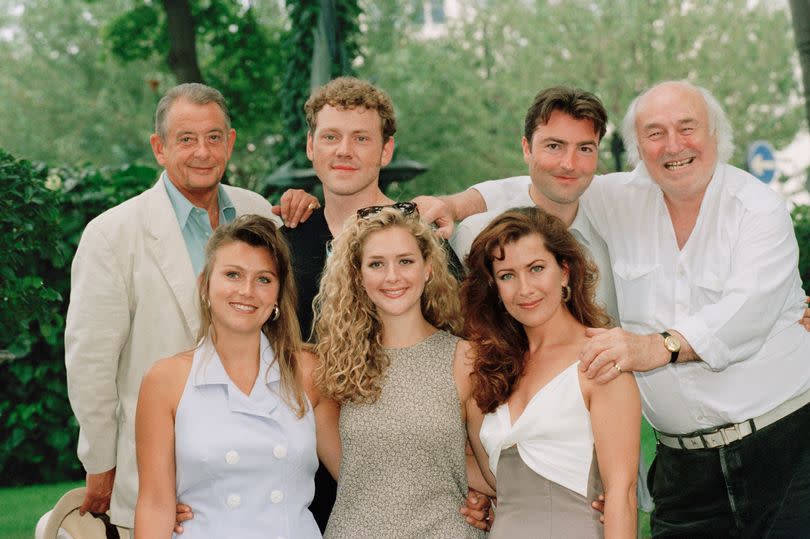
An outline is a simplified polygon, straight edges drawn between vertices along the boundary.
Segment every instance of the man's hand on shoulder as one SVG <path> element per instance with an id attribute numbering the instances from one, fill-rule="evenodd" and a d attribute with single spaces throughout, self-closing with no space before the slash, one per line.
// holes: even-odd
<path id="1" fill-rule="evenodd" d="M 274 214 L 280 216 L 288 228 L 295 228 L 299 223 L 304 222 L 309 219 L 314 209 L 319 208 L 320 204 L 317 198 L 303 190 L 299 189 L 288 189 L 280 198 L 279 205 L 273 206 L 272 210 Z"/>
<path id="2" fill-rule="evenodd" d="M 79 509 L 80 515 L 84 515 L 88 511 L 92 513 L 104 513 L 109 510 L 116 470 L 116 468 L 113 468 L 108 471 L 96 474 L 87 473 L 86 478 L 86 492 L 85 497 Z"/>
<path id="3" fill-rule="evenodd" d="M 593 379 L 598 383 L 606 383 L 616 378 L 623 372 L 637 371 L 642 372 L 652 370 L 668 364 L 668 353 L 662 343 L 662 337 L 658 335 L 640 335 L 626 331 L 620 328 L 605 329 L 599 328 L 586 328 L 586 335 L 590 338 L 580 353 L 580 368 L 588 378 Z"/>
<path id="4" fill-rule="evenodd" d="M 428 195 L 416 196 L 412 201 L 417 204 L 420 216 L 423 221 L 436 225 L 438 234 L 444 238 L 449 239 L 453 232 L 454 226 L 454 216 L 453 209 L 442 198 Z"/>

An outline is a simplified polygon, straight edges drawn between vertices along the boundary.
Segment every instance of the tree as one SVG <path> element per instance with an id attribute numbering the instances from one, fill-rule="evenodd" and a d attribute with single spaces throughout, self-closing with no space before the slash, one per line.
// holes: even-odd
<path id="1" fill-rule="evenodd" d="M 291 27 L 284 41 L 284 49 L 286 53 L 286 67 L 282 89 L 282 118 L 284 130 L 281 152 L 283 161 L 290 161 L 295 167 L 309 167 L 305 149 L 307 128 L 304 113 L 304 105 L 314 87 L 324 84 L 334 77 L 353 74 L 352 63 L 359 57 L 357 43 L 359 7 L 356 0 L 332 0 L 304 1 L 286 1 Z"/>
<path id="2" fill-rule="evenodd" d="M 170 44 L 168 55 L 168 64 L 174 73 L 178 83 L 197 82 L 204 82 L 197 59 L 196 46 L 196 28 L 190 5 L 188 0 L 163 0 L 162 4 L 166 14 L 167 25 L 167 32 Z"/>
<path id="3" fill-rule="evenodd" d="M 793 139 L 802 117 L 793 97 L 799 89 L 788 59 L 796 57 L 787 9 L 745 0 L 685 3 L 678 0 L 617 0 L 610 2 L 575 0 L 564 2 L 512 0 L 460 0 L 459 17 L 448 23 L 445 36 L 434 38 L 421 35 L 417 25 L 402 23 L 402 12 L 393 26 L 373 15 L 384 9 L 396 10 L 385 2 L 377 12 L 368 10 L 362 46 L 367 60 L 359 70 L 362 76 L 373 79 L 390 92 L 396 104 L 400 126 L 396 142 L 408 151 L 408 156 L 427 163 L 431 170 L 403 188 L 402 194 L 455 191 L 481 179 L 526 173 L 519 147 L 523 116 L 535 93 L 545 86 L 568 83 L 597 93 L 607 105 L 612 130 L 620 123 L 629 101 L 643 89 L 662 79 L 685 78 L 710 89 L 720 99 L 732 122 L 738 148 L 757 138 L 766 138 L 779 146 Z M 601 171 L 614 170 L 606 143 L 601 154 Z M 744 156 L 738 151 L 734 161 L 740 165 Z"/>
<path id="4" fill-rule="evenodd" d="M 790 0 L 790 4 L 792 15 L 794 33 L 803 75 L 803 83 L 805 99 L 805 110 L 808 127 L 810 127 L 810 0 Z"/>
<path id="5" fill-rule="evenodd" d="M 807 127 L 810 128 L 810 0 L 791 0 L 790 5 L 792 14 L 793 26 L 803 77 L 803 82 L 805 105 L 805 112 L 807 123 Z M 805 189 L 810 190 L 810 170 L 808 170 L 807 177 L 805 183 Z"/>
<path id="6" fill-rule="evenodd" d="M 104 23 L 124 7 L 124 0 L 112 0 L 89 4 L 81 0 L 64 0 L 56 4 L 43 0 L 28 0 L 23 4 L 6 0 L 0 0 L 0 20 L 6 23 L 7 39 L 0 38 L 0 55 L 3 66 L 0 70 L 0 139 L 4 148 L 18 157 L 63 164 L 91 161 L 98 166 L 143 160 L 153 161 L 147 141 L 157 96 L 147 81 L 162 78 L 158 67 L 149 61 L 137 60 L 124 67 L 107 52 L 104 40 Z"/>

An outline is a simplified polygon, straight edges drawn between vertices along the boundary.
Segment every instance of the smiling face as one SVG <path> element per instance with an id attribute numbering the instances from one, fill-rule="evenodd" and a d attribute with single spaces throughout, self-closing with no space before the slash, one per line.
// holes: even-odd
<path id="1" fill-rule="evenodd" d="M 590 184 L 597 169 L 599 136 L 590 119 L 576 119 L 562 111 L 556 110 L 551 113 L 548 123 L 537 125 L 529 142 L 524 136 L 522 143 L 524 160 L 529 166 L 532 183 L 532 194 L 539 206 L 551 210 L 548 204 L 563 206 L 577 203 L 581 195 Z"/>
<path id="2" fill-rule="evenodd" d="M 224 113 L 215 102 L 199 105 L 180 97 L 171 106 L 166 117 L 166 133 L 165 140 L 155 133 L 150 140 L 156 160 L 166 169 L 170 181 L 190 200 L 216 190 L 226 168 L 227 163 L 231 155 L 235 139 L 235 131 L 228 128 Z"/>
<path id="3" fill-rule="evenodd" d="M 333 196 L 357 196 L 375 192 L 379 189 L 378 184 L 380 169 L 391 161 L 394 145 L 393 137 L 383 142 L 381 119 L 376 110 L 359 107 L 348 109 L 337 108 L 326 104 L 317 114 L 315 131 L 308 134 L 307 143 L 307 156 L 312 161 L 314 169 L 323 186 L 324 194 L 327 199 Z"/>
<path id="4" fill-rule="evenodd" d="M 251 334 L 257 332 L 270 317 L 278 300 L 279 284 L 277 264 L 266 249 L 252 246 L 240 241 L 234 241 L 217 248 L 208 286 L 208 296 L 213 324 L 219 334 L 223 331 Z"/>
<path id="5" fill-rule="evenodd" d="M 639 100 L 636 112 L 635 125 L 640 155 L 651 177 L 668 196 L 682 198 L 701 196 L 712 177 L 717 161 L 717 139 L 710 129 L 707 106 L 701 94 L 696 90 L 680 83 L 673 82 L 662 84 L 651 90 Z"/>
<path id="6" fill-rule="evenodd" d="M 509 314 L 525 327 L 532 328 L 541 326 L 562 312 L 562 287 L 568 284 L 568 270 L 558 264 L 553 254 L 547 250 L 542 237 L 538 234 L 530 234 L 505 245 L 503 249 L 503 260 L 499 260 L 497 256 L 493 256 L 492 271 L 501 301 Z"/>
<path id="7" fill-rule="evenodd" d="M 374 304 L 381 319 L 401 316 L 421 312 L 421 296 L 430 274 L 430 267 L 420 251 L 416 240 L 408 230 L 399 226 L 395 226 L 371 233 L 366 239 L 361 258 L 361 274 L 363 286 L 370 300 Z"/>

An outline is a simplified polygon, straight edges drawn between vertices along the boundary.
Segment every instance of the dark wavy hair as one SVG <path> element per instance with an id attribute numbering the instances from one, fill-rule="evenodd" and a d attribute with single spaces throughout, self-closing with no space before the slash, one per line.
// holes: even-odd
<path id="1" fill-rule="evenodd" d="M 528 110 L 524 120 L 524 136 L 530 143 L 534 132 L 538 126 L 547 124 L 553 111 L 560 111 L 578 120 L 591 120 L 594 131 L 600 141 L 605 135 L 608 116 L 602 103 L 597 96 L 581 89 L 563 86 L 556 86 L 542 90 L 537 94 Z"/>
<path id="2" fill-rule="evenodd" d="M 540 235 L 547 250 L 553 255 L 560 266 L 568 269 L 571 297 L 563 305 L 579 323 L 589 327 L 606 327 L 610 322 L 609 316 L 595 302 L 594 298 L 598 277 L 598 269 L 585 255 L 580 245 L 561 220 L 536 207 L 509 210 L 496 218 L 474 239 L 467 259 L 468 273 L 460 291 L 465 335 L 473 344 L 474 361 L 473 380 L 473 395 L 480 409 L 485 413 L 491 412 L 508 399 L 524 370 L 528 341 L 524 327 L 506 311 L 500 299 L 493 272 L 493 259 L 503 260 L 505 246 L 533 233 Z"/>

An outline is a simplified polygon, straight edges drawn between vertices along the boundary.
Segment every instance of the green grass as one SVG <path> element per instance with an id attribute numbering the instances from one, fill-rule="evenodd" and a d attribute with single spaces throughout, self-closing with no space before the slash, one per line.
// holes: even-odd
<path id="1" fill-rule="evenodd" d="M 37 521 L 42 515 L 53 507 L 60 497 L 70 489 L 83 486 L 83 482 L 67 482 L 55 484 L 23 487 L 0 488 L 0 539 L 32 539 Z"/>
<path id="2" fill-rule="evenodd" d="M 68 482 L 55 484 L 37 486 L 6 488 L 0 488 L 0 539 L 31 539 L 36 524 L 39 518 L 53 506 L 64 493 L 73 488 L 83 486 L 83 482 Z M 655 440 L 651 427 L 643 420 L 641 437 L 642 449 L 648 465 L 652 462 L 655 452 Z M 641 512 L 641 537 L 650 537 L 649 518 L 648 514 Z"/>
<path id="3" fill-rule="evenodd" d="M 641 443 L 642 451 L 648 468 L 652 463 L 655 454 L 655 446 L 656 442 L 652 427 L 642 418 Z M 649 521 L 649 514 L 640 510 L 640 537 L 647 538 L 651 536 Z M 642 478 L 646 481 L 646 477 Z"/>

